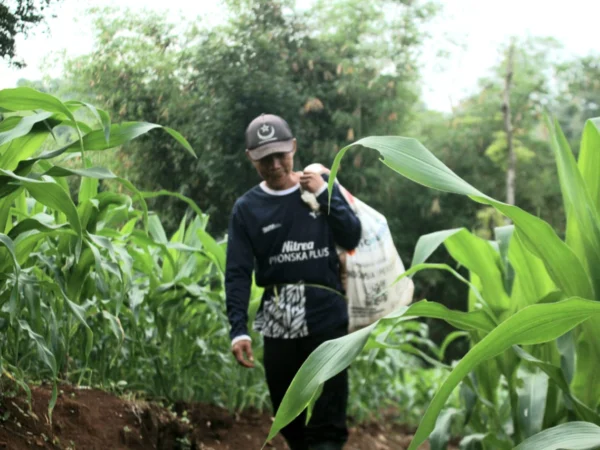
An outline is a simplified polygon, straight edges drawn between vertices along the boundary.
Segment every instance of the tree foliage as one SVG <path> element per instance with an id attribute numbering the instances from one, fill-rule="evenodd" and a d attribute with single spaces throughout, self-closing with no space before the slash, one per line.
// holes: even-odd
<path id="1" fill-rule="evenodd" d="M 58 0 L 8 0 L 0 3 L 0 57 L 9 60 L 7 61 L 17 67 L 23 67 L 24 63 L 17 58 L 16 49 L 16 37 L 20 34 L 25 34 L 36 25 L 43 21 L 46 8 L 53 2 Z"/>
<path id="2" fill-rule="evenodd" d="M 200 151 L 198 162 L 173 151 L 168 140 L 151 137 L 120 157 L 145 188 L 177 190 L 196 199 L 211 216 L 213 231 L 224 231 L 234 199 L 257 182 L 256 175 L 244 155 L 244 129 L 253 118 L 265 111 L 286 117 L 297 137 L 299 145 L 297 170 L 313 162 L 330 163 L 340 145 L 370 133 L 398 133 L 410 119 L 411 106 L 418 100 L 416 50 L 424 38 L 416 30 L 434 11 L 430 4 L 386 2 L 373 5 L 368 2 L 344 1 L 330 3 L 320 2 L 307 13 L 293 11 L 291 2 L 274 1 L 246 1 L 230 2 L 237 12 L 225 26 L 206 30 L 192 25 L 181 35 L 163 17 L 118 15 L 105 10 L 96 12 L 97 46 L 94 52 L 69 63 L 68 74 L 72 83 L 122 118 L 145 117 L 149 120 L 165 120 L 182 131 Z M 359 195 L 369 196 L 381 177 L 381 168 L 374 168 L 368 179 L 356 169 L 362 166 L 374 166 L 374 160 L 358 160 L 344 169 L 344 182 Z M 168 200 L 161 208 L 171 210 L 174 226 L 183 212 Z M 389 19 L 383 14 L 388 5 L 397 11 Z M 383 34 L 380 25 L 384 18 L 386 24 Z"/>

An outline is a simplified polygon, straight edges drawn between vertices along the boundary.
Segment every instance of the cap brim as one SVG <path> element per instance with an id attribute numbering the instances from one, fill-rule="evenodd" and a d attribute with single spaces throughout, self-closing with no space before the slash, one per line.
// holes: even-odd
<path id="1" fill-rule="evenodd" d="M 251 159 L 255 161 L 259 160 L 271 154 L 278 153 L 289 153 L 293 151 L 294 147 L 294 141 L 295 140 L 291 139 L 287 141 L 279 141 L 265 144 L 257 148 L 252 150 L 248 150 Z"/>

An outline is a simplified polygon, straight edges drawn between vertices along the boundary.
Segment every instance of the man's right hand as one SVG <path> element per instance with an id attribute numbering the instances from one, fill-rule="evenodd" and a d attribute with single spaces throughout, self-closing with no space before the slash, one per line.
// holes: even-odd
<path id="1" fill-rule="evenodd" d="M 252 349 L 252 345 L 250 340 L 240 340 L 234 344 L 232 348 L 232 352 L 239 364 L 247 368 L 254 368 L 254 359 Z M 244 357 L 246 355 L 247 359 Z"/>

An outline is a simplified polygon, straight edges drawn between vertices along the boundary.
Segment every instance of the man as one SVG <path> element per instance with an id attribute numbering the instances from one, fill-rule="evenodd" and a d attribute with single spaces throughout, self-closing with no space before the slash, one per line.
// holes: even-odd
<path id="1" fill-rule="evenodd" d="M 325 174 L 293 172 L 293 160 L 296 149 L 296 141 L 286 121 L 279 116 L 263 114 L 252 121 L 246 129 L 246 153 L 263 181 L 236 201 L 230 218 L 225 279 L 227 311 L 231 327 L 232 351 L 240 365 L 250 368 L 254 366 L 251 341 L 247 328 L 249 299 L 253 270 L 258 285 L 266 288 L 253 327 L 264 336 L 264 368 L 274 410 L 278 408 L 291 381 L 307 357 L 323 342 L 347 334 L 348 313 L 341 280 L 336 245 L 348 250 L 357 248 L 361 235 L 360 222 L 336 186 L 329 205 Z M 347 439 L 346 411 L 348 394 L 348 377 L 345 371 L 327 382 L 314 408 L 310 423 L 306 427 L 304 413 L 281 431 L 292 450 L 341 450 Z M 320 206 L 319 210 L 312 210 L 301 198 L 301 191 L 313 192 Z"/>

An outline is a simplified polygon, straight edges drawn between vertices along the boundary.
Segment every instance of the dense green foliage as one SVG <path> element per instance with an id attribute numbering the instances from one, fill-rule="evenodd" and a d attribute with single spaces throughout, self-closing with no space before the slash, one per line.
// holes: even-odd
<path id="1" fill-rule="evenodd" d="M 223 309 L 223 273 L 225 255 L 222 243 L 215 241 L 205 232 L 207 217 L 188 199 L 195 214 L 184 217 L 175 233 L 167 238 L 158 215 L 147 210 L 144 193 L 106 169 L 89 165 L 88 152 L 109 150 L 159 126 L 150 123 L 132 122 L 111 125 L 109 116 L 102 110 L 75 102 L 62 103 L 54 97 L 26 88 L 0 91 L 0 106 L 10 112 L 0 124 L 0 232 L 0 308 L 0 362 L 4 373 L 20 382 L 45 380 L 64 381 L 130 389 L 169 399 L 196 399 L 224 405 L 234 409 L 250 405 L 263 407 L 265 402 L 264 388 L 255 393 L 250 386 L 259 386 L 260 372 L 241 372 L 225 352 L 229 341 Z M 81 134 L 82 138 L 58 145 L 51 133 L 67 127 Z M 79 117 L 86 106 L 98 120 L 91 123 L 82 122 Z M 98 181 L 119 183 L 115 191 L 98 191 Z M 190 145 L 175 130 L 164 128 L 181 144 L 193 154 Z M 205 383 L 206 379 L 215 379 L 214 367 L 219 367 L 219 376 L 234 383 Z M 79 184 L 72 193 L 65 177 L 77 177 Z"/>
<path id="2" fill-rule="evenodd" d="M 76 101 L 62 103 L 54 97 L 26 88 L 0 91 L 0 106 L 7 112 L 0 124 L 0 357 L 0 371 L 27 391 L 27 383 L 45 381 L 59 382 L 98 386 L 120 392 L 126 391 L 156 399 L 198 401 L 219 405 L 234 411 L 253 406 L 260 409 L 270 409 L 262 366 L 260 339 L 256 339 L 257 370 L 242 370 L 229 353 L 229 330 L 225 314 L 223 280 L 225 261 L 224 241 L 215 241 L 206 230 L 209 218 L 187 197 L 166 191 L 144 192 L 105 168 L 89 164 L 91 159 L 149 133 L 157 137 L 159 125 L 143 122 L 112 123 L 107 112 Z M 406 423 L 417 423 L 441 375 L 439 371 L 425 371 L 419 359 L 394 349 L 378 354 L 368 354 L 351 371 L 353 401 L 350 413 L 358 421 L 377 418 L 385 406 L 406 405 L 398 411 Z M 177 229 L 171 235 L 164 230 L 159 214 L 147 210 L 146 199 L 168 195 L 189 206 L 192 212 L 183 217 Z M 419 324 L 400 331 L 397 338 L 426 345 L 434 352 L 440 352 L 427 338 L 427 327 Z M 187 141 L 171 128 L 163 128 L 171 138 L 194 155 Z M 253 292 L 253 310 L 262 291 L 256 287 Z M 101 181 L 107 189 L 98 189 Z"/>
<path id="3" fill-rule="evenodd" d="M 243 155 L 245 124 L 264 111 L 287 118 L 298 138 L 297 170 L 316 161 L 330 166 L 343 147 L 368 136 L 411 136 L 428 148 L 399 145 L 385 155 L 387 164 L 409 178 L 393 176 L 375 152 L 353 151 L 344 158 L 337 177 L 354 194 L 386 215 L 404 264 L 413 271 L 434 268 L 416 276 L 416 299 L 428 298 L 444 305 L 418 304 L 363 335 L 351 368 L 351 415 L 358 420 L 377 418 L 390 406 L 402 422 L 419 424 L 433 398 L 418 438 L 431 434 L 432 448 L 444 448 L 451 430 L 465 436 L 464 448 L 534 448 L 538 439 L 561 448 L 560 436 L 570 430 L 597 433 L 596 366 L 580 362 L 599 356 L 593 322 L 567 324 L 569 307 L 559 316 L 572 331 L 561 337 L 498 339 L 522 347 L 478 354 L 488 362 L 457 363 L 466 354 L 481 352 L 484 341 L 506 323 L 516 327 L 529 306 L 550 315 L 563 296 L 597 300 L 597 218 L 591 205 L 597 205 L 597 160 L 592 150 L 595 123 L 591 121 L 579 151 L 585 119 L 600 116 L 600 59 L 597 54 L 565 61 L 555 40 L 538 38 L 516 41 L 511 102 L 517 166 L 517 211 L 493 201 L 506 199 L 507 144 L 502 111 L 505 63 L 499 63 L 449 114 L 427 110 L 420 100 L 420 50 L 428 43 L 425 27 L 440 7 L 431 1 L 317 1 L 306 11 L 298 11 L 293 0 L 228 0 L 232 13 L 225 24 L 210 28 L 188 17 L 176 25 L 159 15 L 106 9 L 92 10 L 96 46 L 89 54 L 66 61 L 61 79 L 20 82 L 64 100 L 37 97 L 29 91 L 1 91 L 0 142 L 0 359 L 4 373 L 21 383 L 42 380 L 67 381 L 142 392 L 156 398 L 209 401 L 233 409 L 269 406 L 262 370 L 242 371 L 229 354 L 223 290 L 224 236 L 233 201 L 259 178 Z M 479 201 L 449 192 L 446 186 L 421 187 L 398 156 L 410 148 L 456 174 L 454 189 Z M 455 364 L 455 374 L 468 374 L 441 411 L 450 383 L 446 379 Z M 545 107 L 556 114 L 566 137 L 542 119 Z M 190 146 L 170 129 L 155 129 L 147 123 L 167 124 L 185 136 Z M 536 240 L 564 255 L 560 265 Z M 575 173 L 567 143 L 573 148 L 583 182 Z M 401 314 L 418 316 L 420 323 L 405 320 Z M 366 140 L 372 147 L 382 152 L 381 142 Z M 257 358 L 260 362 L 260 339 L 255 335 Z M 535 281 L 519 272 L 535 271 Z M 507 215 L 516 227 L 505 227 Z"/>
<path id="4" fill-rule="evenodd" d="M 573 419 L 600 425 L 600 367 L 600 304 L 597 265 L 600 252 L 600 186 L 597 170 L 600 159 L 600 118 L 587 121 L 577 162 L 558 123 L 547 119 L 549 138 L 557 166 L 566 212 L 566 239 L 562 240 L 548 223 L 518 207 L 495 200 L 459 177 L 415 139 L 399 137 L 368 137 L 342 149 L 333 164 L 329 185 L 330 191 L 342 157 L 354 145 L 377 150 L 386 166 L 413 181 L 434 189 L 467 196 L 476 202 L 488 205 L 513 221 L 514 225 L 496 228 L 494 239 L 489 241 L 475 236 L 464 229 L 441 231 L 424 236 L 417 243 L 411 268 L 399 277 L 410 276 L 422 270 L 441 269 L 449 271 L 470 286 L 468 312 L 447 310 L 441 304 L 424 300 L 407 307 L 402 307 L 370 326 L 320 346 L 299 370 L 277 413 L 271 437 L 306 407 L 321 384 L 349 365 L 365 347 L 397 347 L 386 339 L 397 324 L 413 316 L 441 318 L 456 327 L 470 333 L 471 349 L 450 371 L 426 410 L 409 449 L 415 449 L 432 434 L 447 435 L 451 417 L 460 415 L 469 435 L 463 438 L 464 445 L 478 442 L 486 449 L 545 448 L 554 442 L 555 434 L 540 432 L 559 425 L 566 437 L 575 440 L 586 434 L 578 423 L 564 424 Z M 449 266 L 425 262 L 442 243 L 454 260 L 469 270 L 469 280 L 464 279 Z M 455 388 L 462 384 L 463 410 L 449 409 L 441 419 L 440 414 Z M 435 440 L 432 447 L 444 448 Z"/>
<path id="5" fill-rule="evenodd" d="M 83 98 L 106 109 L 118 120 L 145 120 L 172 125 L 186 136 L 199 154 L 197 160 L 179 150 L 167 136 L 142 137 L 126 149 L 104 154 L 93 159 L 146 190 L 167 189 L 191 197 L 211 218 L 207 229 L 216 236 L 223 236 L 231 206 L 236 198 L 257 182 L 257 176 L 243 155 L 243 129 L 252 118 L 265 111 L 281 114 L 289 121 L 298 137 L 297 170 L 314 161 L 330 165 L 339 147 L 368 135 L 410 135 L 419 139 L 460 176 L 496 198 L 505 198 L 506 147 L 502 113 L 503 63 L 489 73 L 474 94 L 457 104 L 450 115 L 425 110 L 419 101 L 419 51 L 428 40 L 423 28 L 439 8 L 430 2 L 361 2 L 350 0 L 319 2 L 305 12 L 294 11 L 293 2 L 244 0 L 231 6 L 240 9 L 226 24 L 209 28 L 200 22 L 185 20 L 176 26 L 161 16 L 106 9 L 92 11 L 96 29 L 96 48 L 89 54 L 67 61 L 63 79 L 32 85 L 65 98 Z M 550 39 L 517 40 L 512 98 L 517 157 L 517 203 L 530 212 L 541 215 L 558 231 L 564 228 L 564 215 L 552 156 L 544 142 L 540 111 L 544 105 L 554 105 L 562 121 L 571 123 L 566 132 L 574 144 L 580 127 L 598 98 L 598 89 L 594 89 L 594 57 L 558 64 L 558 45 Z M 408 181 L 385 176 L 375 154 L 364 153 L 345 161 L 339 179 L 351 192 L 386 215 L 403 261 L 410 261 L 417 237 L 440 229 L 467 226 L 488 239 L 503 219 L 491 210 L 447 194 L 423 189 Z M 433 274 L 417 281 L 417 296 L 441 298 L 448 307 L 465 309 L 467 290 L 446 274 Z M 176 230 L 188 206 L 169 196 L 149 201 L 170 234 Z M 451 327 L 429 321 L 432 337 L 439 345 Z M 448 356 L 457 357 L 466 350 L 464 339 L 452 345 Z M 555 101 L 557 76 L 562 96 L 566 101 Z M 442 262 L 450 262 L 449 255 L 441 253 L 437 258 Z"/>

